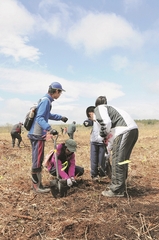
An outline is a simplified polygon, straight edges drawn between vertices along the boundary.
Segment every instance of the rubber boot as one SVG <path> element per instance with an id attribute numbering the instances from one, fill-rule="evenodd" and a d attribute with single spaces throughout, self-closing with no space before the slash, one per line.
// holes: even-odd
<path id="1" fill-rule="evenodd" d="M 44 188 L 41 182 L 41 173 L 40 172 L 38 173 L 32 173 L 32 181 L 33 185 L 32 183 L 33 189 L 36 193 L 48 193 L 50 190 L 50 188 Z"/>
<path id="2" fill-rule="evenodd" d="M 13 139 L 12 144 L 13 149 L 15 145 L 15 141 Z"/>

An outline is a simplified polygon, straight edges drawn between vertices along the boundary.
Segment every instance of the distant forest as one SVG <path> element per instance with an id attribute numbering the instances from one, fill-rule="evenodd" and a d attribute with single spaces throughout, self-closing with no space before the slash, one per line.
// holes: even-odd
<path id="1" fill-rule="evenodd" d="M 146 125 L 153 125 L 157 123 L 159 123 L 159 120 L 155 119 L 144 119 L 142 120 L 135 120 L 137 124 L 138 123 L 142 123 Z"/>
<path id="2" fill-rule="evenodd" d="M 152 125 L 159 124 L 159 120 L 157 119 L 143 119 L 141 120 L 136 120 L 134 121 L 138 124 L 148 125 Z M 6 125 L 0 126 L 0 133 L 2 133 L 10 131 L 13 125 L 12 124 L 6 123 Z M 81 124 L 77 124 L 75 125 L 79 128 L 83 128 L 83 127 L 85 128 L 82 123 L 82 126 Z M 67 124 L 63 125 L 57 125 L 55 126 L 60 128 L 64 126 L 65 127 L 67 127 Z"/>

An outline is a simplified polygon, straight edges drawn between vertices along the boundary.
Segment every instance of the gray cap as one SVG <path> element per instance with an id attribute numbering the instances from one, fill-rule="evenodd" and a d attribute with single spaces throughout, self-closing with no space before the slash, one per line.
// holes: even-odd
<path id="1" fill-rule="evenodd" d="M 69 139 L 65 141 L 65 145 L 70 152 L 75 152 L 77 147 L 77 146 L 76 142 L 72 139 Z"/>

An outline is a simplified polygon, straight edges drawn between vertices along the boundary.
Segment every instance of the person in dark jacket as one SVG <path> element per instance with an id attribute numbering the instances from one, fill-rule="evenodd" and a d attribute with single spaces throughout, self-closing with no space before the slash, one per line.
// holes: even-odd
<path id="1" fill-rule="evenodd" d="M 23 123 L 19 122 L 19 123 L 14 125 L 12 128 L 11 132 L 10 132 L 12 139 L 12 145 L 14 148 L 16 139 L 18 140 L 18 142 L 17 146 L 20 147 L 20 144 L 22 140 L 21 134 L 22 130 L 22 127 Z"/>
<path id="2" fill-rule="evenodd" d="M 54 129 L 52 129 L 50 124 L 48 122 L 49 118 L 51 120 L 67 122 L 68 118 L 58 114 L 53 114 L 50 112 L 52 107 L 52 103 L 54 100 L 59 98 L 63 90 L 64 91 L 65 91 L 62 87 L 60 83 L 56 82 L 53 82 L 49 87 L 48 92 L 39 102 L 33 124 L 28 134 L 28 137 L 30 140 L 32 148 L 32 182 L 33 190 L 38 193 L 45 193 L 50 191 L 50 188 L 44 188 L 41 182 L 41 178 L 42 164 L 44 160 L 44 149 L 46 137 L 47 132 L 48 133 L 53 135 L 57 135 L 59 133 Z"/>
<path id="3" fill-rule="evenodd" d="M 70 139 L 73 139 L 74 138 L 74 134 L 76 130 L 76 122 L 74 121 L 73 120 L 72 124 L 69 125 L 67 131 L 67 133 Z"/>
<path id="4" fill-rule="evenodd" d="M 100 125 L 100 136 L 105 138 L 106 142 L 111 130 L 112 137 L 112 150 L 111 148 L 112 154 L 112 172 L 111 183 L 108 190 L 104 190 L 102 193 L 103 196 L 110 197 L 124 197 L 124 193 L 126 189 L 126 181 L 128 174 L 128 164 L 126 160 L 129 160 L 132 150 L 138 138 L 138 126 L 128 113 L 118 108 L 111 106 L 107 106 L 107 100 L 105 96 L 100 96 L 96 99 L 95 104 L 96 108 L 94 110 L 95 116 Z"/>

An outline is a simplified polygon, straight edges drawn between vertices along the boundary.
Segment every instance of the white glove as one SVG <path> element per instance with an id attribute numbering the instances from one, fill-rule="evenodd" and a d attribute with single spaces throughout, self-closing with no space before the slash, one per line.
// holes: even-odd
<path id="1" fill-rule="evenodd" d="M 74 177 L 71 177 L 71 179 L 72 183 L 76 183 L 76 181 Z"/>
<path id="2" fill-rule="evenodd" d="M 67 181 L 67 186 L 70 187 L 71 187 L 73 183 L 72 182 L 70 178 L 68 178 Z"/>

